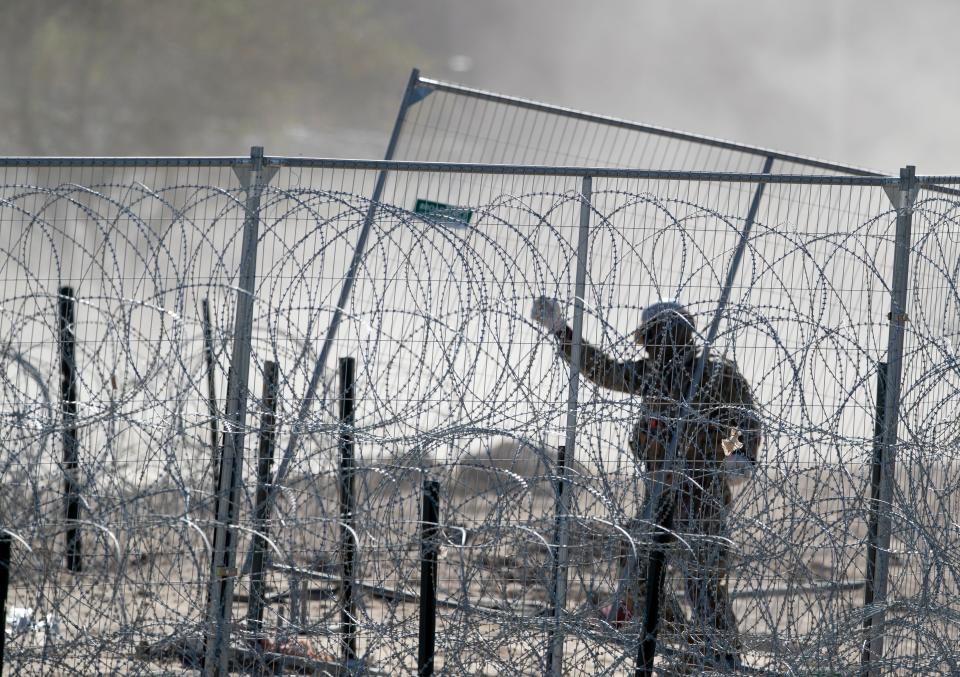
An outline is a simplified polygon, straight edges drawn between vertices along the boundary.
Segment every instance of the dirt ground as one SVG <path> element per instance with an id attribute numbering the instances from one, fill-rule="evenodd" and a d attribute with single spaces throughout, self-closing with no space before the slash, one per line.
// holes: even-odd
<path id="1" fill-rule="evenodd" d="M 7 608 L 32 608 L 36 619 L 52 612 L 60 621 L 56 632 L 33 629 L 7 639 L 5 665 L 8 674 L 193 674 L 197 669 L 182 661 L 186 651 L 175 648 L 202 636 L 210 557 L 205 541 L 211 517 L 209 505 L 184 506 L 182 493 L 157 491 L 122 506 L 90 506 L 105 524 L 122 524 L 122 530 L 84 529 L 84 570 L 77 575 L 63 571 L 61 530 L 38 531 L 28 540 L 32 553 L 15 543 Z M 739 494 L 729 521 L 735 559 L 728 583 L 739 625 L 746 674 L 848 674 L 859 667 L 863 618 L 867 502 L 866 475 L 821 468 L 784 476 L 761 477 Z M 445 542 L 440 554 L 436 665 L 439 673 L 485 675 L 542 674 L 554 622 L 550 607 L 554 498 L 550 479 L 527 467 L 522 475 L 460 467 L 434 467 L 427 474 L 442 480 L 441 517 Z M 418 635 L 420 468 L 382 466 L 360 472 L 354 521 L 359 537 L 358 653 L 370 674 L 413 674 L 416 670 Z M 916 489 L 906 480 L 900 483 L 900 499 L 913 502 L 911 519 L 895 516 L 891 554 L 885 673 L 954 672 L 960 640 L 956 546 L 960 537 L 949 516 L 958 514 L 955 495 Z M 343 651 L 337 603 L 341 530 L 332 475 L 291 479 L 268 531 L 276 548 L 267 580 L 265 633 L 276 648 L 301 642 L 318 673 L 338 663 Z M 635 498 L 612 495 L 608 488 L 630 486 L 624 478 L 606 478 L 607 484 L 576 472 L 571 476 L 572 510 L 564 650 L 566 674 L 633 674 L 640 626 L 634 621 L 618 629 L 597 619 L 596 607 L 614 595 L 620 583 L 616 560 L 623 541 L 613 522 L 623 524 L 636 508 Z M 685 648 L 683 616 L 691 614 L 683 592 L 682 561 L 670 554 L 665 604 L 675 616 L 661 631 L 662 674 L 679 674 Z M 233 613 L 235 646 L 245 648 L 248 576 L 238 575 Z M 250 549 L 246 531 L 239 552 Z"/>

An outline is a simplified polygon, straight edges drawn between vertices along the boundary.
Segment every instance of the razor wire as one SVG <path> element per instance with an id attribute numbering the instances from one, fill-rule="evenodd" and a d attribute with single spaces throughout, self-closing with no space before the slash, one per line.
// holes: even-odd
<path id="1" fill-rule="evenodd" d="M 286 167 L 262 193 L 249 394 L 231 633 L 237 670 L 251 670 L 253 630 L 246 622 L 256 491 L 256 454 L 266 362 L 277 363 L 277 461 L 294 428 L 300 436 L 268 520 L 262 654 L 300 662 L 288 670 L 331 671 L 342 654 L 338 600 L 341 548 L 335 360 L 329 362 L 304 418 L 298 413 L 366 214 L 375 215 L 332 355 L 356 358 L 356 505 L 358 657 L 367 673 L 416 673 L 422 479 L 441 481 L 437 666 L 445 674 L 540 674 L 548 661 L 558 452 L 563 439 L 569 369 L 555 343 L 529 317 L 534 298 L 552 296 L 573 315 L 578 213 L 584 204 L 575 177 L 392 173 L 382 202 L 370 206 L 371 172 Z M 5 663 L 21 674 L 78 670 L 133 673 L 194 670 L 200 665 L 209 586 L 218 450 L 210 441 L 223 410 L 233 333 L 245 194 L 216 170 L 97 173 L 24 170 L 0 185 L 0 236 L 3 440 L 0 444 L 0 527 L 13 538 Z M 758 472 L 735 492 L 724 535 L 734 556 L 726 577 L 738 622 L 744 673 L 845 674 L 859 668 L 876 381 L 887 333 L 895 211 L 877 186 L 818 185 L 768 185 L 713 350 L 736 363 L 756 392 L 764 436 Z M 896 479 L 884 673 L 960 672 L 958 405 L 958 205 L 953 199 L 925 190 L 916 202 Z M 756 185 L 749 182 L 608 178 L 593 181 L 583 338 L 620 359 L 643 355 L 631 338 L 643 306 L 669 297 L 683 302 L 705 332 Z M 581 383 L 575 449 L 567 450 L 569 589 L 563 624 L 565 672 L 572 674 L 625 674 L 635 669 L 639 619 L 604 619 L 599 611 L 624 589 L 623 553 L 648 553 L 655 529 L 638 521 L 649 473 L 626 444 L 630 426 L 645 413 L 643 399 Z M 706 537 L 680 531 L 669 553 L 659 669 L 697 672 L 698 620 L 684 591 L 688 550 Z M 71 423 L 62 415 L 57 307 L 66 286 L 74 293 L 78 413 Z M 62 435 L 68 426 L 78 430 L 80 518 L 65 519 Z M 69 527 L 80 528 L 83 570 L 65 570 L 63 541 Z M 204 339 L 211 336 L 214 389 L 211 394 Z"/>

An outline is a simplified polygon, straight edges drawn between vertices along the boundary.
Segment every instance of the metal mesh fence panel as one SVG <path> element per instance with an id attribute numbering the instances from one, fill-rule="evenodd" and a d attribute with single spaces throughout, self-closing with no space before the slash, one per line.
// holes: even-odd
<path id="1" fill-rule="evenodd" d="M 686 305 L 702 346 L 750 214 L 750 231 L 710 352 L 737 365 L 756 400 L 763 441 L 754 478 L 730 489 L 720 526 L 709 532 L 694 520 L 677 525 L 667 556 L 657 669 L 819 674 L 860 669 L 878 363 L 886 359 L 896 214 L 879 179 L 595 172 L 589 197 L 578 174 L 503 168 L 428 167 L 270 158 L 261 197 L 237 523 L 219 525 L 215 511 L 235 329 L 243 232 L 250 215 L 240 159 L 116 166 L 7 164 L 0 179 L 3 363 L 2 526 L 13 538 L 5 664 L 16 672 L 171 672 L 202 667 L 211 624 L 226 625 L 230 670 L 417 672 L 424 478 L 441 482 L 435 668 L 448 674 L 543 673 L 557 632 L 565 674 L 625 674 L 636 669 L 640 614 L 603 615 L 611 600 L 644 596 L 637 567 L 655 540 L 656 526 L 639 519 L 652 477 L 649 459 L 630 445 L 633 426 L 651 417 L 648 399 L 600 387 L 585 373 L 571 402 L 570 369 L 560 342 L 530 314 L 538 298 L 553 298 L 568 323 L 582 303 L 582 341 L 621 361 L 645 358 L 633 335 L 645 307 L 668 298 Z M 906 672 L 956 670 L 955 454 L 956 202 L 924 189 L 916 200 L 894 499 L 883 671 Z M 57 316 L 65 287 L 74 297 L 76 414 L 62 393 L 65 331 Z M 735 622 L 712 626 L 694 588 L 704 575 L 725 587 Z M 354 358 L 353 419 L 344 424 L 338 358 Z M 216 528 L 232 533 L 236 567 L 211 570 Z M 343 624 L 345 556 L 352 547 L 353 650 Z M 235 587 L 225 618 L 211 617 L 210 586 L 227 577 Z M 558 487 L 566 491 L 566 560 L 558 573 Z M 711 641 L 736 646 L 737 660 L 723 667 L 707 649 Z M 69 569 L 67 533 L 79 533 L 81 567 Z M 267 475 L 259 465 L 263 432 L 275 427 Z M 382 168 L 390 169 L 382 202 L 368 200 Z M 559 625 L 554 607 L 558 574 L 568 583 Z M 64 460 L 70 431 L 76 431 L 77 463 Z M 268 363 L 276 364 L 277 385 L 264 389 Z M 248 617 L 252 597 L 262 604 L 262 622 Z M 697 551 L 724 558 L 703 569 Z M 345 476 L 354 486 L 348 509 L 342 492 Z M 344 471 L 343 457 L 349 442 L 355 461 Z M 63 510 L 75 493 L 78 513 Z"/>
<path id="2" fill-rule="evenodd" d="M 886 656 L 890 666 L 907 666 L 916 673 L 957 672 L 958 660 L 952 648 L 960 638 L 956 612 L 958 585 L 956 559 L 958 530 L 955 517 L 958 513 L 957 482 L 960 477 L 955 408 L 951 403 L 957 392 L 957 354 L 955 344 L 960 309 L 955 281 L 958 256 L 957 199 L 929 190 L 920 190 L 914 211 L 905 343 L 901 428 L 902 444 L 898 447 L 891 508 L 890 583 L 891 596 L 886 627 Z"/>
<path id="3" fill-rule="evenodd" d="M 408 92 L 401 104 L 403 120 L 395 149 L 388 155 L 388 159 L 403 160 L 541 165 L 624 167 L 666 170 L 735 172 L 760 172 L 767 157 L 776 158 L 774 172 L 784 174 L 817 174 L 878 175 L 871 171 L 815 159 L 568 108 L 477 89 L 424 77 L 414 70 Z"/>

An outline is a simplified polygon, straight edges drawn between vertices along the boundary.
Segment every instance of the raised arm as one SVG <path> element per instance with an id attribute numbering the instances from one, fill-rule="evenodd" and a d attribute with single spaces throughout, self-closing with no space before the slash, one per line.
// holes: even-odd
<path id="1" fill-rule="evenodd" d="M 581 346 L 580 372 L 583 377 L 602 387 L 620 392 L 635 394 L 643 394 L 645 390 L 645 379 L 648 375 L 646 360 L 620 361 L 612 358 L 586 341 L 582 341 Z M 553 335 L 558 341 L 562 354 L 568 363 L 572 363 L 573 331 L 566 323 L 561 307 L 555 299 L 541 297 L 534 300 L 531 317 Z"/>

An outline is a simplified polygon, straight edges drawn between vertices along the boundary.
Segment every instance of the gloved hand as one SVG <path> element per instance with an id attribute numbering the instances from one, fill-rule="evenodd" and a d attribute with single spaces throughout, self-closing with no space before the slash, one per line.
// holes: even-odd
<path id="1" fill-rule="evenodd" d="M 564 331 L 567 325 L 562 309 L 559 303 L 556 299 L 541 296 L 535 299 L 532 306 L 531 313 L 531 318 L 552 333 L 558 333 Z"/>
<path id="2" fill-rule="evenodd" d="M 753 477 L 755 467 L 743 450 L 744 445 L 740 440 L 740 430 L 732 429 L 729 438 L 722 440 L 721 445 L 725 454 L 723 469 L 728 482 L 732 486 L 736 486 Z"/>

